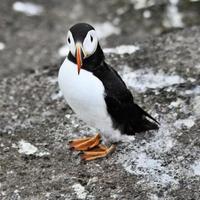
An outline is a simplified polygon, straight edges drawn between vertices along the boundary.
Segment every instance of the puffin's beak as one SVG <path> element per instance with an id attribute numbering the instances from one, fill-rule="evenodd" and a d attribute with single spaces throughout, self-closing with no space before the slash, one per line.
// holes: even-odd
<path id="1" fill-rule="evenodd" d="M 77 43 L 76 46 L 76 54 L 75 52 L 76 56 L 76 60 L 78 73 L 79 75 L 80 71 L 81 67 L 82 67 L 84 55 L 82 49 L 82 45 L 79 43 Z"/>

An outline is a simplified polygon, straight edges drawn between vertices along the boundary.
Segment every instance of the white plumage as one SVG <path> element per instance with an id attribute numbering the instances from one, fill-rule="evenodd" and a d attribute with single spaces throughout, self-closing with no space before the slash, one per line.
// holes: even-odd
<path id="1" fill-rule="evenodd" d="M 78 117 L 84 121 L 89 125 L 100 130 L 103 135 L 107 138 L 112 141 L 119 141 L 121 135 L 119 131 L 113 129 L 112 125 L 112 121 L 107 111 L 107 110 L 104 98 L 104 87 L 101 81 L 90 72 L 83 69 L 82 68 L 78 76 L 77 66 L 66 58 L 61 66 L 59 71 L 58 80 L 61 91 L 63 94 L 65 99 L 69 105 L 78 116 Z"/>

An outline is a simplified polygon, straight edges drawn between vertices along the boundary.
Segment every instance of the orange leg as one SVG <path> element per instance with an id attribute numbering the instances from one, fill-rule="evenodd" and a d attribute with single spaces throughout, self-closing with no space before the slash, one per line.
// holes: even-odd
<path id="1" fill-rule="evenodd" d="M 90 137 L 79 139 L 74 140 L 69 143 L 70 147 L 75 150 L 79 151 L 83 151 L 91 149 L 98 145 L 100 142 L 100 134 L 96 134 L 95 136 L 91 137 Z"/>
<path id="2" fill-rule="evenodd" d="M 84 160 L 92 160 L 104 157 L 108 155 L 109 153 L 113 152 L 116 146 L 117 145 L 110 145 L 112 146 L 108 148 L 107 146 L 100 144 L 98 146 L 93 149 L 89 151 L 84 151 L 82 157 L 80 157 Z"/>

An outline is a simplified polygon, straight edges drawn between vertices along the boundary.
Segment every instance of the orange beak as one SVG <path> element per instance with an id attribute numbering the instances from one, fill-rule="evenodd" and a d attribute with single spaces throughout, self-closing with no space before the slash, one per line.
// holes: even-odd
<path id="1" fill-rule="evenodd" d="M 77 44 L 76 47 L 76 60 L 78 73 L 79 75 L 83 62 L 83 54 L 82 50 L 81 45 Z"/>

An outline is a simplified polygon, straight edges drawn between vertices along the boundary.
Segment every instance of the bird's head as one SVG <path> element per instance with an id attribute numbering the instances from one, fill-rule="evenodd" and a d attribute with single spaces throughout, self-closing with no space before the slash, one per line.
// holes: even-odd
<path id="1" fill-rule="evenodd" d="M 96 51 L 99 44 L 96 32 L 94 28 L 90 25 L 86 23 L 79 23 L 74 25 L 69 29 L 67 37 L 67 43 L 71 54 L 75 59 L 77 65 L 78 75 L 80 72 L 80 70 L 83 64 L 83 61 L 93 55 Z"/>

